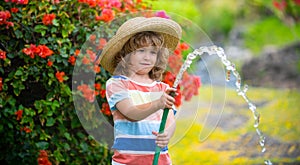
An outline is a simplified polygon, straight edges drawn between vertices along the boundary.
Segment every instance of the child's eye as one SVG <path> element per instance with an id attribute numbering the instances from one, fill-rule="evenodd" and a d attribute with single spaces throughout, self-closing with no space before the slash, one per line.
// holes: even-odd
<path id="1" fill-rule="evenodd" d="M 137 52 L 144 52 L 146 50 L 142 49 L 137 49 Z"/>
<path id="2" fill-rule="evenodd" d="M 156 55 L 157 53 L 157 51 L 151 51 L 151 54 Z"/>

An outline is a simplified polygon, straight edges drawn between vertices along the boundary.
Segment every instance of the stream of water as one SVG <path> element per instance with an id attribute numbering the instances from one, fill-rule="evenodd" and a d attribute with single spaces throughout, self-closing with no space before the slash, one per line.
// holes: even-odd
<path id="1" fill-rule="evenodd" d="M 232 73 L 235 78 L 236 78 L 235 82 L 235 86 L 237 94 L 243 98 L 246 102 L 248 105 L 249 110 L 251 110 L 254 119 L 254 123 L 253 127 L 254 127 L 259 137 L 259 144 L 261 148 L 261 152 L 263 153 L 267 150 L 266 149 L 265 145 L 266 139 L 262 132 L 258 127 L 260 122 L 260 114 L 257 110 L 257 108 L 254 103 L 253 104 L 247 96 L 246 93 L 248 89 L 248 85 L 244 84 L 243 86 L 241 83 L 241 77 L 237 70 L 236 70 L 235 66 L 232 62 L 228 60 L 223 48 L 215 46 L 207 46 L 209 47 L 204 46 L 194 50 L 193 52 L 189 53 L 180 70 L 176 77 L 173 87 L 176 88 L 180 82 L 181 79 L 183 74 L 190 66 L 192 62 L 197 56 L 202 56 L 206 52 L 209 56 L 213 55 L 217 55 L 220 59 L 225 67 L 226 71 L 226 81 L 230 81 L 230 77 Z M 272 163 L 270 160 L 266 160 L 263 162 L 267 165 L 272 165 Z"/>

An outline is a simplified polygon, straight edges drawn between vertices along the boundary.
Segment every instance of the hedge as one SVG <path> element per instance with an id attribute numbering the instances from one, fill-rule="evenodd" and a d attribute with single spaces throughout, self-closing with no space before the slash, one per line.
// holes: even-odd
<path id="1" fill-rule="evenodd" d="M 124 15 L 125 19 L 129 13 L 135 13 L 139 11 L 150 16 L 148 12 L 143 12 L 151 8 L 151 3 L 138 0 L 134 1 L 130 0 L 43 0 L 39 1 L 19 0 L 6 0 L 0 2 L 0 130 L 1 137 L 0 146 L 0 163 L 14 164 L 109 164 L 112 154 L 107 143 L 101 141 L 102 136 L 108 134 L 102 125 L 112 126 L 112 118 L 105 97 L 105 81 L 110 77 L 109 73 L 102 69 L 96 61 L 99 53 L 107 41 L 115 32 L 121 21 L 114 18 Z M 198 92 L 194 89 L 200 87 L 200 78 L 186 74 L 184 84 L 180 86 L 187 91 L 177 96 L 177 107 L 181 104 L 182 97 L 188 100 Z M 180 43 L 171 60 L 172 68 L 180 66 L 182 58 L 181 53 L 189 49 L 188 44 Z M 166 73 L 164 81 L 172 85 L 176 73 L 172 69 Z"/>

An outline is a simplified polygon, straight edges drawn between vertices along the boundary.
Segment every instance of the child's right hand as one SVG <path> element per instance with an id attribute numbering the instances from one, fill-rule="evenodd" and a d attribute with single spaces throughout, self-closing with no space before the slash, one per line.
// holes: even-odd
<path id="1" fill-rule="evenodd" d="M 162 109 L 166 108 L 171 109 L 175 102 L 175 98 L 170 95 L 170 92 L 176 92 L 176 89 L 174 88 L 168 88 L 163 94 L 160 99 Z"/>

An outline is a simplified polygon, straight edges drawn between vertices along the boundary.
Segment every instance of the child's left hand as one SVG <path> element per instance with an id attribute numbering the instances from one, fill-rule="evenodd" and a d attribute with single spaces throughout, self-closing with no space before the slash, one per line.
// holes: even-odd
<path id="1" fill-rule="evenodd" d="M 170 138 L 170 137 L 167 131 L 163 132 L 165 133 L 159 134 L 158 132 L 152 131 L 152 134 L 156 136 L 156 141 L 155 141 L 158 147 L 163 148 L 167 146 L 169 142 Z"/>

